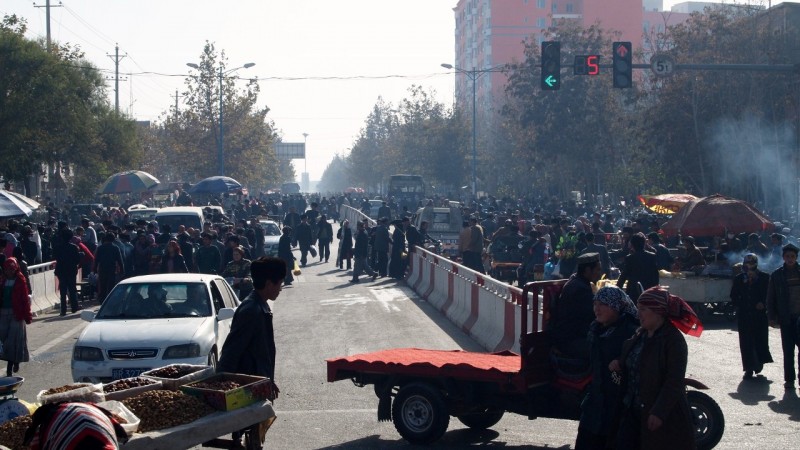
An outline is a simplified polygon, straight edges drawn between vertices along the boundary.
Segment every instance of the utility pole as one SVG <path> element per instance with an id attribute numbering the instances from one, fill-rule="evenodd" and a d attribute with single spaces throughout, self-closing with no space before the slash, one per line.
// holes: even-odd
<path id="1" fill-rule="evenodd" d="M 178 88 L 176 88 L 175 93 L 175 118 L 176 122 L 178 118 L 179 106 L 178 99 L 180 98 Z"/>
<path id="2" fill-rule="evenodd" d="M 115 55 L 106 55 L 114 61 L 115 65 L 115 111 L 118 115 L 119 111 L 119 63 L 127 54 L 120 56 L 119 53 L 118 43 L 115 47 Z"/>
<path id="3" fill-rule="evenodd" d="M 50 13 L 50 7 L 60 7 L 64 6 L 59 1 L 59 5 L 51 5 L 50 0 L 46 0 L 45 5 L 38 5 L 34 4 L 34 7 L 39 8 L 45 8 L 46 12 L 46 50 L 49 54 L 51 50 L 51 36 Z"/>

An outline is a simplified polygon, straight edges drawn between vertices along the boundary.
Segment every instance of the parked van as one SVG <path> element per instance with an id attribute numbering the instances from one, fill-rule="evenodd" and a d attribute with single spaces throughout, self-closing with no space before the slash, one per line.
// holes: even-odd
<path id="1" fill-rule="evenodd" d="M 414 224 L 419 229 L 422 221 L 428 222 L 428 235 L 432 238 L 438 240 L 441 244 L 443 254 L 451 258 L 458 256 L 458 246 L 459 236 L 462 229 L 462 216 L 460 208 L 456 208 L 434 207 L 428 206 L 423 208 L 418 209 L 414 218 Z"/>
<path id="2" fill-rule="evenodd" d="M 168 207 L 159 209 L 154 218 L 162 231 L 165 225 L 169 226 L 172 233 L 176 233 L 180 224 L 187 228 L 202 229 L 204 218 L 203 209 L 200 207 L 184 206 L 182 207 Z"/>

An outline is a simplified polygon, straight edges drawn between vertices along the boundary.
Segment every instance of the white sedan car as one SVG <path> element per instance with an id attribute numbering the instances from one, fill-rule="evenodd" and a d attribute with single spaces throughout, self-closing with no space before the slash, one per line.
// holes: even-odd
<path id="1" fill-rule="evenodd" d="M 264 231 L 264 251 L 266 256 L 270 256 L 277 257 L 279 240 L 282 233 L 281 228 L 274 220 L 259 220 L 260 223 Z"/>
<path id="2" fill-rule="evenodd" d="M 73 350 L 71 365 L 73 381 L 78 382 L 107 382 L 111 380 L 136 376 L 145 371 L 175 363 L 211 365 L 215 366 L 223 344 L 230 330 L 231 321 L 239 300 L 226 281 L 219 276 L 202 274 L 162 274 L 135 277 L 123 280 L 110 293 L 97 313 L 86 310 L 81 312 L 81 318 L 90 322 L 78 338 Z"/>

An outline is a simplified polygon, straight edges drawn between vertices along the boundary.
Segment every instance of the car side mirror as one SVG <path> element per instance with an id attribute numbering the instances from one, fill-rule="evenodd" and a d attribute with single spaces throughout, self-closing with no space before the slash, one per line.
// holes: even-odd
<path id="1" fill-rule="evenodd" d="M 92 322 L 96 315 L 96 312 L 91 310 L 82 310 L 80 314 L 80 318 L 84 321 L 88 322 Z"/>
<path id="2" fill-rule="evenodd" d="M 217 316 L 217 320 L 220 321 L 227 320 L 233 318 L 235 311 L 235 309 L 231 308 L 223 308 L 218 311 Z"/>

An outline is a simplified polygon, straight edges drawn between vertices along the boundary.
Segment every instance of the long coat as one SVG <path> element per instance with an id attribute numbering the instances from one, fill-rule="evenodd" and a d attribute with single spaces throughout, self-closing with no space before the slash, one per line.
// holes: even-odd
<path id="1" fill-rule="evenodd" d="M 667 321 L 653 336 L 646 339 L 640 355 L 639 378 L 640 418 L 641 427 L 640 432 L 641 439 L 640 448 L 651 450 L 672 450 L 676 449 L 691 450 L 696 448 L 693 420 L 688 402 L 684 381 L 688 358 L 688 348 L 684 338 L 680 331 Z M 620 364 L 625 368 L 625 360 L 636 342 L 647 332 L 641 328 L 633 337 L 624 343 Z M 651 414 L 660 418 L 663 422 L 662 426 L 655 431 L 648 431 L 647 420 Z M 629 381 L 625 370 L 621 391 L 624 397 Z"/>
<path id="2" fill-rule="evenodd" d="M 624 266 L 616 285 L 621 288 L 627 280 L 626 292 L 635 302 L 641 293 L 638 287 L 638 283 L 641 283 L 644 290 L 659 284 L 659 277 L 657 261 L 655 254 L 647 251 L 640 252 L 636 251 L 626 256 L 624 260 Z"/>
<path id="3" fill-rule="evenodd" d="M 274 381 L 276 349 L 275 345 L 273 323 L 273 315 L 271 309 L 266 301 L 261 300 L 257 292 L 252 292 L 237 308 L 232 321 L 230 332 L 224 343 L 217 369 L 221 372 L 229 372 L 268 377 Z"/>
<path id="4" fill-rule="evenodd" d="M 625 314 L 610 328 L 602 328 L 597 322 L 593 322 L 589 332 L 589 340 L 591 347 L 591 353 L 592 380 L 586 396 L 581 404 L 580 428 L 597 435 L 606 435 L 611 432 L 612 413 L 619 403 L 620 386 L 612 381 L 612 373 L 608 368 L 611 361 L 619 358 L 625 341 L 629 339 L 635 332 L 638 325 L 630 315 Z"/>
<path id="5" fill-rule="evenodd" d="M 734 278 L 730 296 L 733 305 L 737 307 L 737 320 L 740 349 L 742 360 L 743 370 L 760 372 L 763 364 L 773 362 L 769 348 L 768 339 L 769 332 L 766 310 L 766 301 L 769 282 L 769 275 L 761 271 L 756 271 L 756 275 L 753 280 L 749 282 L 747 273 L 740 274 Z M 762 309 L 757 309 L 757 304 L 761 304 Z"/>
<path id="6" fill-rule="evenodd" d="M 767 293 L 767 314 L 769 320 L 777 322 L 782 326 L 790 325 L 791 321 L 791 313 L 789 291 L 786 274 L 787 267 L 784 265 L 774 271 L 770 276 Z"/>

